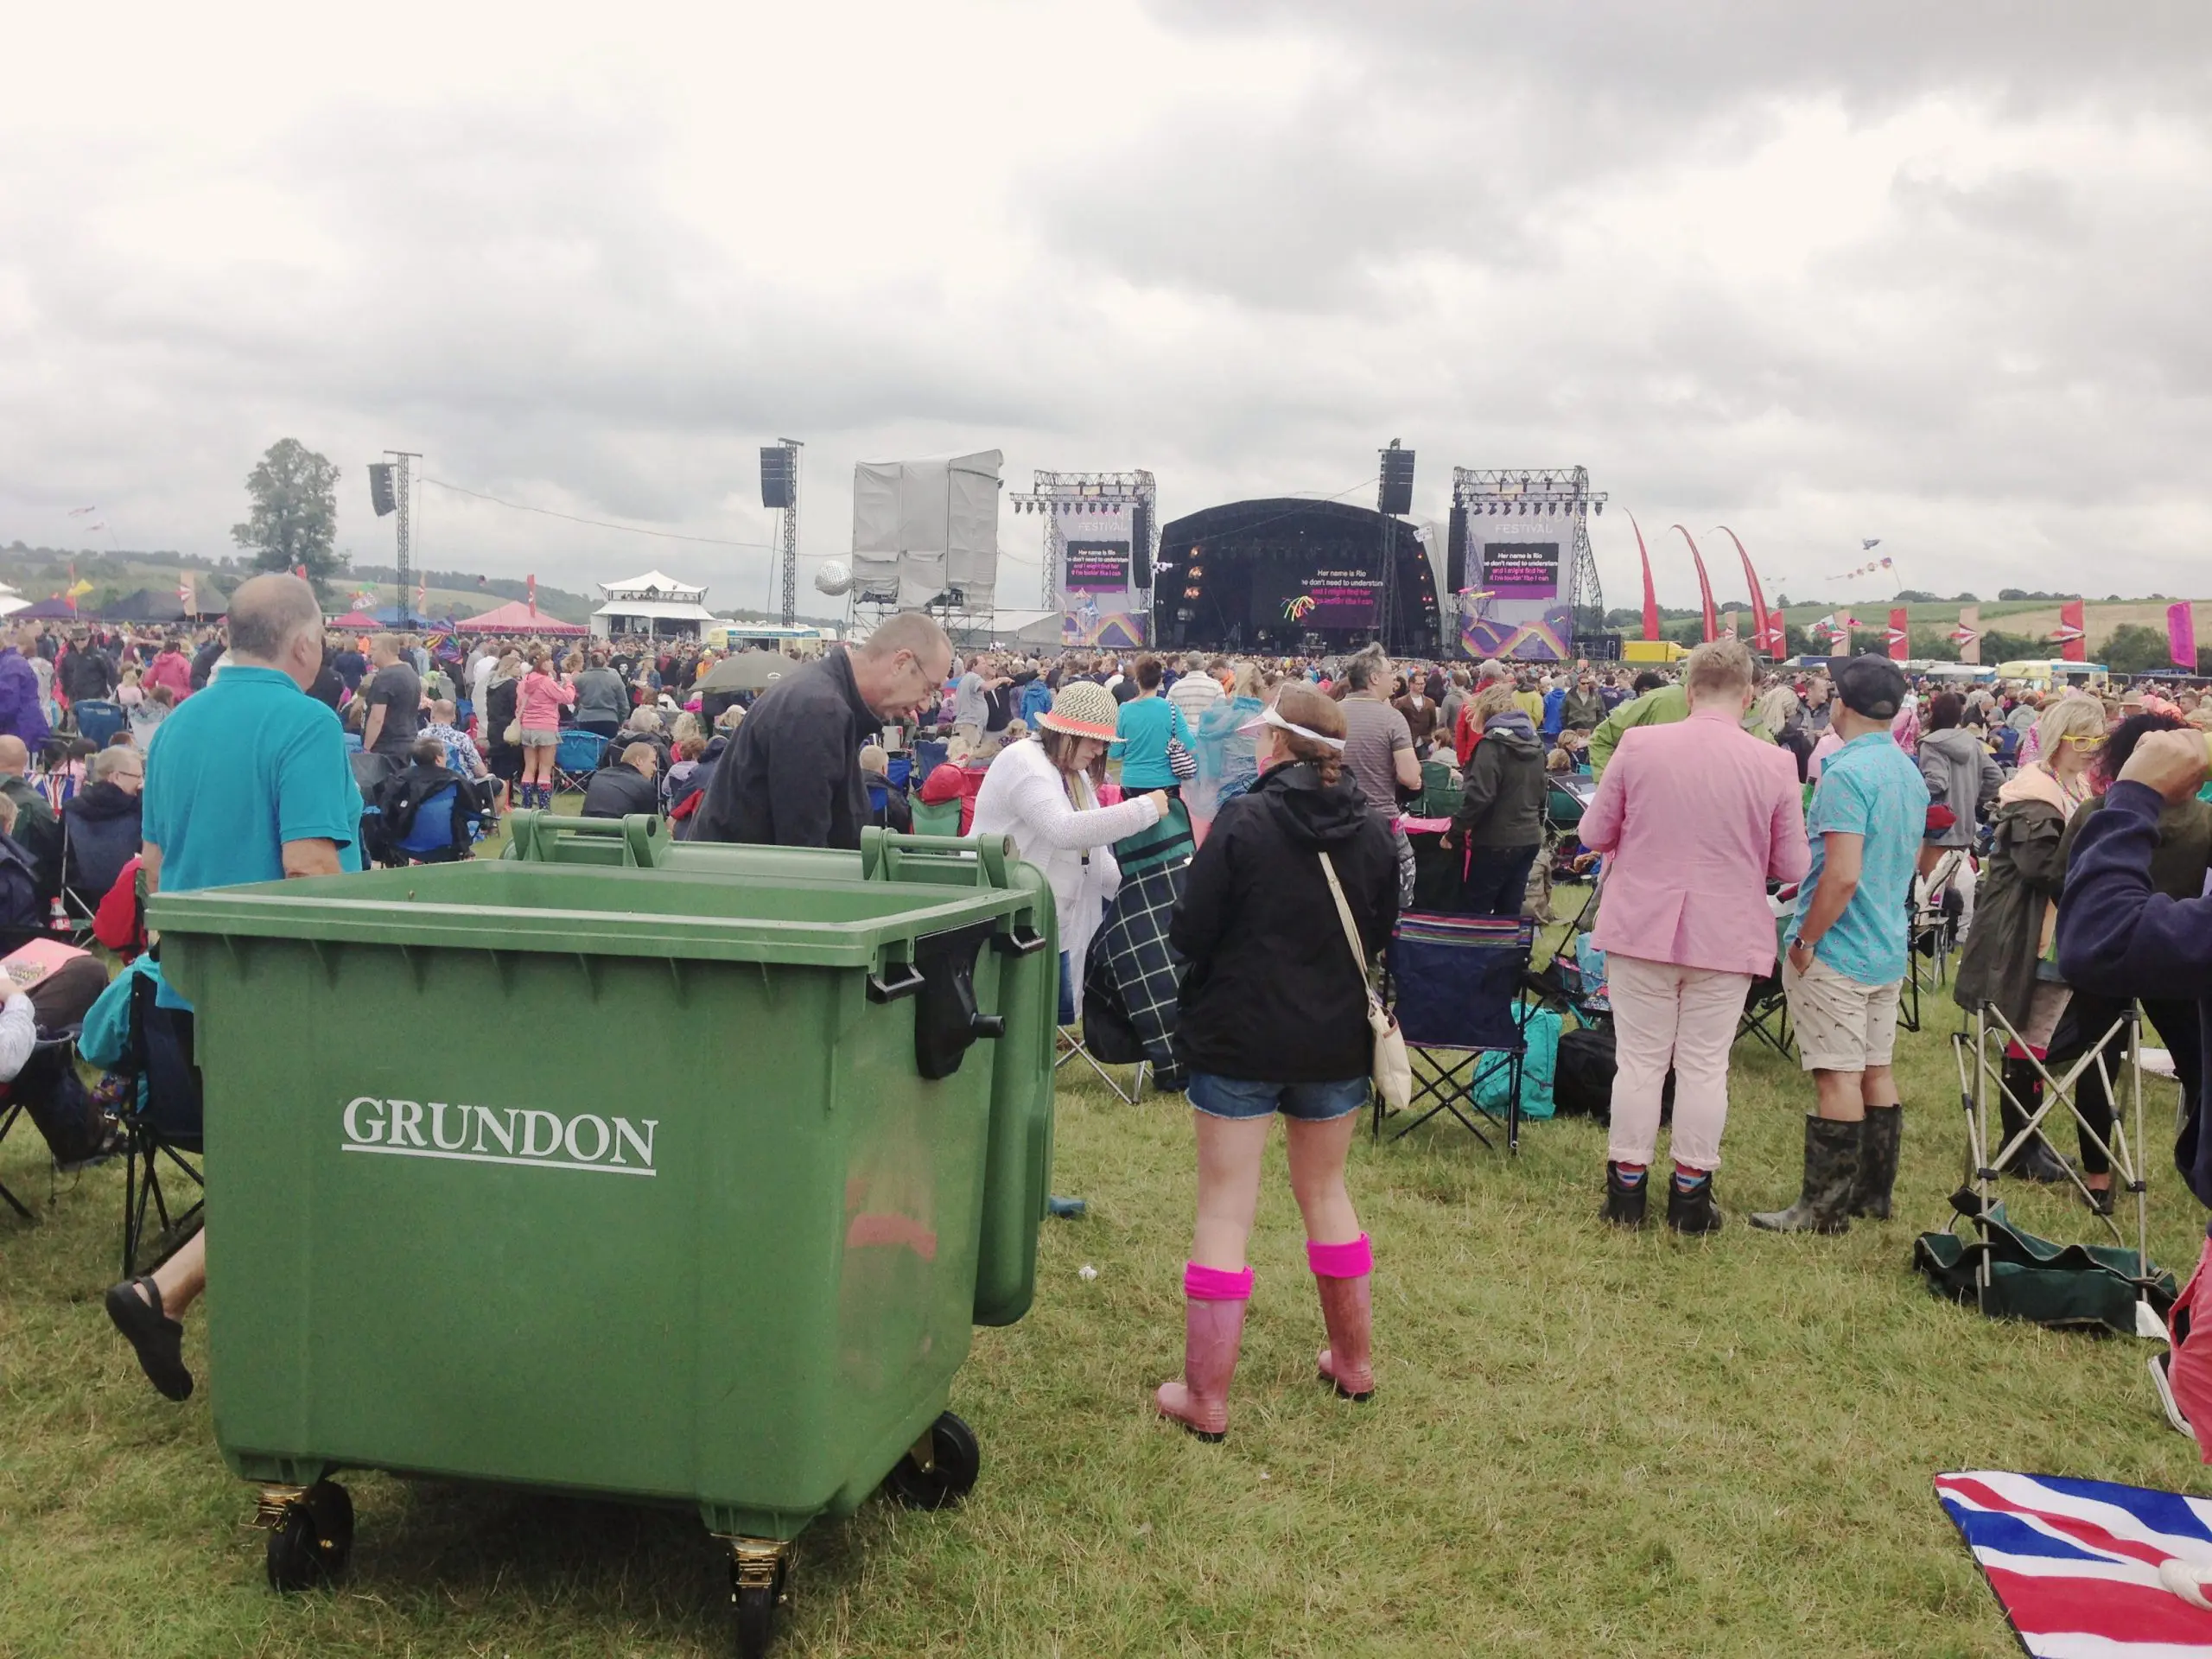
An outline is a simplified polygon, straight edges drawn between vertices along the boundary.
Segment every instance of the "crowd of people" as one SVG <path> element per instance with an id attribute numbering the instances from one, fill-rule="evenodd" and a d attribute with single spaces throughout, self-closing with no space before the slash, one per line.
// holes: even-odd
<path id="1" fill-rule="evenodd" d="M 1443 849 L 1452 880 L 1439 907 L 1495 918 L 1532 911 L 1556 841 L 1546 798 L 1562 774 L 1586 780 L 1574 863 L 1597 880 L 1590 944 L 1605 959 L 1615 1058 L 1600 1217 L 1618 1227 L 1644 1225 L 1651 1180 L 1665 1180 L 1667 1224 L 1700 1236 L 1725 1224 L 1717 1192 L 1737 1022 L 1754 984 L 1778 979 L 1811 1082 L 1796 1195 L 1749 1218 L 1760 1230 L 1833 1233 L 1890 1212 L 1905 1113 L 1891 1063 L 1911 929 L 1941 884 L 1964 935 L 1959 1000 L 2002 1012 L 2036 1058 L 2105 1040 L 2114 1009 L 2137 995 L 2171 1050 L 2191 1111 L 2180 1161 L 2212 1205 L 2212 1139 L 2195 1136 L 2212 963 L 2202 895 L 2212 868 L 2212 805 L 2199 799 L 2212 707 L 2204 690 L 1917 684 L 1886 658 L 1773 668 L 1729 639 L 1699 647 L 1677 672 L 1598 664 L 1395 663 L 1376 646 L 1329 660 L 978 652 L 961 658 L 936 621 L 916 613 L 709 708 L 715 652 L 688 646 L 328 635 L 305 583 L 267 575 L 240 588 L 224 632 L 206 639 L 18 632 L 0 664 L 0 886 L 16 849 L 35 904 L 51 888 L 61 819 L 125 821 L 137 844 L 114 949 L 134 951 L 137 893 L 360 867 L 362 754 L 486 782 L 514 806 L 550 806 L 563 734 L 579 728 L 605 747 L 582 785 L 588 814 L 663 813 L 690 839 L 855 849 L 865 827 L 951 811 L 968 833 L 1007 836 L 1047 878 L 1059 917 L 1061 1023 L 1083 1020 L 1090 950 L 1135 861 L 1175 861 L 1174 900 L 1159 922 L 1173 964 L 1171 1051 L 1191 1108 L 1197 1172 L 1182 1366 L 1158 1391 L 1157 1410 L 1205 1438 L 1223 1435 L 1254 1274 L 1246 1256 L 1270 1119 L 1282 1116 L 1324 1332 L 1319 1378 L 1355 1401 L 1374 1391 L 1370 1243 L 1344 1179 L 1348 1144 L 1372 1084 L 1376 967 L 1416 887 L 1415 833 Z M 188 1395 L 180 1320 L 206 1282 L 198 1239 L 149 1274 L 112 1287 L 107 1311 L 163 1394 Z M 149 743 L 130 720 L 82 755 L 73 711 L 134 690 L 159 709 Z M 2109 1205 L 2112 1178 L 2090 1100 L 2078 1164 L 2093 1205 Z M 2212 1424 L 2212 1363 L 2177 1344 L 2172 1384 Z M 2072 1179 L 2056 1149 L 2030 1136 L 2016 1169 L 2032 1179 Z M 1673 1120 L 1662 1166 L 1662 1100 L 1671 1077 Z M 81 768 L 57 814 L 54 778 Z"/>

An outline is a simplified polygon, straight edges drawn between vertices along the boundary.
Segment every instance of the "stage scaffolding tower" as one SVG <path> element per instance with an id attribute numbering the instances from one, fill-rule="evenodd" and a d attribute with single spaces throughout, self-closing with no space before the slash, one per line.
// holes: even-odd
<path id="1" fill-rule="evenodd" d="M 1032 492 L 1010 497 L 1014 512 L 1044 514 L 1041 608 L 1049 611 L 1060 607 L 1059 576 L 1065 556 L 1068 521 L 1118 507 L 1129 509 L 1131 518 L 1132 585 L 1141 594 L 1147 620 L 1152 608 L 1152 573 L 1155 569 L 1160 530 L 1154 477 L 1149 471 L 1103 472 L 1064 472 L 1039 469 L 1033 471 Z"/>
<path id="2" fill-rule="evenodd" d="M 1453 468 L 1454 537 L 1460 543 L 1460 591 L 1474 586 L 1477 550 L 1481 542 L 1473 520 L 1487 516 L 1567 516 L 1571 541 L 1564 598 L 1573 612 L 1576 642 L 1604 636 L 1605 606 L 1600 581 L 1588 534 L 1588 517 L 1602 512 L 1608 493 L 1590 490 L 1586 467 Z M 1455 627 L 1459 597 L 1455 591 L 1451 607 Z"/>
<path id="3" fill-rule="evenodd" d="M 403 620 L 415 617 L 415 609 L 410 594 L 412 554 L 411 537 L 413 516 L 411 505 L 410 462 L 421 458 L 420 452 L 386 451 L 394 462 L 393 481 L 397 515 L 396 530 L 396 568 L 398 614 Z"/>
<path id="4" fill-rule="evenodd" d="M 800 487 L 799 453 L 803 442 L 782 438 L 778 444 L 788 453 L 787 497 L 781 512 L 781 588 L 780 624 L 786 629 L 796 626 L 797 582 Z"/>

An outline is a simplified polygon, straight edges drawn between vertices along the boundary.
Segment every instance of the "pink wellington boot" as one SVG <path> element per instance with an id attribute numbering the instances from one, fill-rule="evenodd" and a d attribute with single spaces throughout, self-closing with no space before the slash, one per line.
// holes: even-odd
<path id="1" fill-rule="evenodd" d="M 1186 1306 L 1185 1356 L 1182 1379 L 1162 1383 L 1155 1394 L 1157 1409 L 1205 1441 L 1218 1442 L 1224 1439 L 1227 1421 L 1226 1399 L 1240 1351 L 1243 1326 L 1255 1278 L 1249 1267 L 1233 1272 L 1186 1262 L 1184 1281 Z"/>
<path id="2" fill-rule="evenodd" d="M 1363 1233 L 1354 1242 L 1333 1244 L 1307 1242 L 1309 1265 L 1314 1274 L 1330 1345 L 1319 1351 L 1318 1363 L 1320 1378 L 1332 1385 L 1340 1397 L 1364 1402 L 1372 1395 L 1370 1281 L 1373 1256 L 1369 1236 Z"/>

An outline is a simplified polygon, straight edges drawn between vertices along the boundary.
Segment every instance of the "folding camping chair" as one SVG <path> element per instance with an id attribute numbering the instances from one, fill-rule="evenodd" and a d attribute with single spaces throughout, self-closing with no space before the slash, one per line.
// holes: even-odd
<path id="1" fill-rule="evenodd" d="M 1590 774 L 1572 772 L 1547 774 L 1542 830 L 1542 861 L 1555 880 L 1570 879 L 1576 874 L 1572 864 L 1579 845 L 1579 827 L 1597 790 L 1597 780 Z"/>
<path id="2" fill-rule="evenodd" d="M 910 804 L 914 834 L 957 837 L 959 834 L 962 804 L 959 800 L 935 804 L 921 802 L 918 798 Z"/>
<path id="3" fill-rule="evenodd" d="M 125 864 L 139 852 L 143 835 L 138 817 L 88 820 L 66 810 L 61 819 L 62 847 L 59 894 L 73 942 L 81 944 L 91 937 L 99 906 L 114 885 Z"/>
<path id="4" fill-rule="evenodd" d="M 1131 1083 L 1125 1088 L 1110 1070 L 1084 1046 L 1077 1025 L 1056 1027 L 1056 1052 L 1054 1065 L 1056 1071 L 1071 1060 L 1080 1058 L 1116 1097 L 1125 1104 L 1135 1105 L 1141 1099 L 1150 1069 L 1148 1062 L 1138 1062 L 1131 1070 Z"/>
<path id="5" fill-rule="evenodd" d="M 587 787 L 590 776 L 602 766 L 610 740 L 599 734 L 570 727 L 559 731 L 554 758 L 554 789 L 581 792 Z"/>
<path id="6" fill-rule="evenodd" d="M 495 812 L 491 800 L 497 785 L 487 780 L 448 786 L 423 801 L 406 835 L 392 839 L 389 848 L 402 865 L 459 861 L 469 857 L 473 846 L 487 834 Z"/>
<path id="7" fill-rule="evenodd" d="M 1394 927 L 1387 958 L 1395 1015 L 1408 1049 L 1414 1077 L 1413 1108 L 1433 1101 L 1393 1137 L 1399 1140 L 1440 1113 L 1448 1112 L 1487 1147 L 1494 1144 L 1476 1119 L 1503 1130 L 1509 1152 L 1517 1154 L 1522 1075 L 1527 1048 L 1526 1025 L 1535 1005 L 1522 1001 L 1520 990 L 1533 955 L 1535 924 L 1522 918 L 1406 912 Z M 1506 1085 L 1503 1120 L 1478 1097 L 1480 1084 L 1502 1073 Z M 1379 1093 L 1375 1099 L 1371 1135 L 1378 1141 L 1386 1109 Z"/>
<path id="8" fill-rule="evenodd" d="M 2101 1035 L 2091 1033 L 2088 1047 L 2075 1061 L 2055 1072 L 2038 1052 L 2040 1032 L 2024 1034 L 2001 1010 L 1988 1003 L 1972 1012 L 1966 1029 L 1953 1034 L 1953 1050 L 1966 1122 L 1967 1183 L 1954 1204 L 1959 1216 L 1971 1220 L 2002 1210 L 1997 1198 L 1997 1179 L 2034 1141 L 2056 1108 L 2072 1116 L 2086 1137 L 2102 1149 L 2111 1169 L 2114 1194 L 2133 1194 L 2135 1237 L 2131 1247 L 2116 1216 L 2094 1213 L 2119 1247 L 2132 1248 L 2138 1279 L 2148 1280 L 2153 1273 L 2147 1253 L 2147 1216 L 2139 1007 L 2132 1001 Z M 2076 1096 L 2093 1068 L 2115 1108 L 2110 1136 L 2099 1136 L 2088 1122 Z M 2043 1102 L 2032 1109 L 2015 1094 L 2004 1070 L 2006 1058 L 2024 1058 L 2042 1086 Z M 2024 1125 L 2011 1139 L 1999 1142 L 2005 1103 L 2018 1108 Z M 1985 1243 L 1975 1277 L 1985 1313 L 1991 1270 Z M 2063 1165 L 2086 1205 L 2090 1192 L 2074 1164 Z M 2126 1098 L 2114 1088 L 2115 1071 L 2126 1080 Z M 2163 1337 L 2165 1332 L 2141 1324 L 2143 1334 Z M 2121 1058 L 2116 1069 L 2110 1062 L 2116 1041 Z M 2143 1314 L 2157 1319 L 2146 1300 Z"/>
<path id="9" fill-rule="evenodd" d="M 1769 974 L 1754 980 L 1746 995 L 1745 1009 L 1739 1019 L 1737 1038 L 1739 1042 L 1746 1035 L 1758 1039 L 1786 1059 L 1794 1058 L 1794 1045 L 1786 997 L 1781 978 L 1781 967 L 1800 888 L 1792 884 L 1770 893 L 1768 902 L 1775 920 L 1777 953 L 1775 967 Z"/>
<path id="10" fill-rule="evenodd" d="M 1908 976 L 1901 991 L 1899 1023 L 1903 1029 L 1916 1033 L 1922 1029 L 1921 998 L 1923 989 L 1942 989 L 1948 982 L 1948 957 L 1958 944 L 1975 874 L 1967 849 L 1948 849 L 1929 875 L 1916 878 L 1908 904 Z"/>
<path id="11" fill-rule="evenodd" d="M 34 1104 L 42 1100 L 52 1101 L 67 1071 L 68 1085 L 81 1096 L 82 1089 L 71 1071 L 79 1027 L 72 1025 L 49 1035 L 38 1036 L 24 1067 L 11 1082 L 0 1084 L 0 1145 L 3 1145 L 18 1121 L 30 1115 Z M 47 1157 L 50 1178 L 89 1166 L 111 1155 L 111 1146 L 89 1150 L 89 1155 L 67 1165 L 54 1156 L 49 1141 Z M 32 1213 L 4 1184 L 0 1184 L 0 1198 L 26 1223 L 35 1220 Z M 40 1128 L 38 1119 L 33 1117 L 33 1128 Z"/>
<path id="12" fill-rule="evenodd" d="M 79 734 L 97 747 L 105 747 L 116 732 L 123 728 L 128 720 L 125 711 L 120 704 L 108 700 L 89 699 L 77 702 L 72 708 Z"/>
<path id="13" fill-rule="evenodd" d="M 193 1159 L 201 1156 L 204 1113 L 200 1075 L 193 1059 L 188 1015 L 157 1005 L 161 981 L 156 974 L 140 973 L 131 987 L 129 1038 L 120 1072 L 124 1080 L 119 1108 L 125 1133 L 125 1177 L 121 1277 L 137 1276 L 149 1240 L 148 1213 L 149 1204 L 160 1227 L 151 1236 L 156 1262 L 189 1236 L 204 1207 L 204 1177 Z M 162 1181 L 164 1160 L 173 1179 L 181 1175 L 188 1183 L 192 1203 L 173 1214 Z"/>

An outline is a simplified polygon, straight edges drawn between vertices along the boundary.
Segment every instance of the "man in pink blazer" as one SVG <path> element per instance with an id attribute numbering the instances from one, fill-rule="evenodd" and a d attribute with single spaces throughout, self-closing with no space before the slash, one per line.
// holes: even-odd
<path id="1" fill-rule="evenodd" d="M 1624 734 L 1579 830 L 1583 842 L 1607 856 L 1594 943 L 1605 952 L 1617 1044 L 1605 1218 L 1618 1224 L 1640 1227 L 1645 1217 L 1648 1171 L 1656 1154 L 1663 1081 L 1671 1065 L 1676 1077 L 1668 1224 L 1684 1234 L 1712 1233 L 1723 1224 L 1712 1189 L 1726 1118 L 1729 1056 L 1751 983 L 1774 969 L 1777 938 L 1765 882 L 1802 880 L 1810 858 L 1792 756 L 1744 731 L 1739 724 L 1754 695 L 1756 665 L 1744 645 L 1724 639 L 1699 646 L 1685 666 L 1690 717 L 1676 724 L 1639 727 Z"/>

